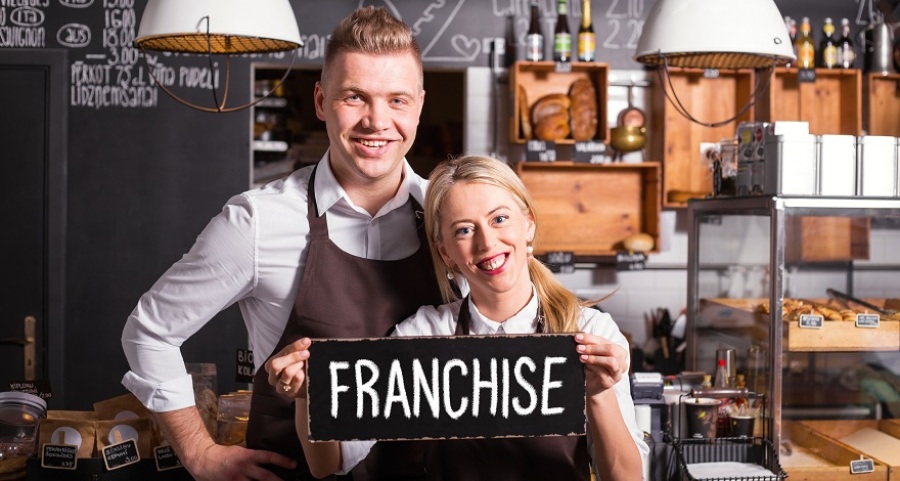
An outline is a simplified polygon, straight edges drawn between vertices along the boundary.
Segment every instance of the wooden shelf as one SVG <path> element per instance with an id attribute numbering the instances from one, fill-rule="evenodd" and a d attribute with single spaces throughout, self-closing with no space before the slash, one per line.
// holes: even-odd
<path id="1" fill-rule="evenodd" d="M 519 113 L 523 102 L 529 111 L 537 100 L 549 94 L 568 94 L 570 85 L 577 79 L 586 78 L 592 81 L 596 93 L 598 126 L 594 141 L 605 141 L 609 138 L 607 120 L 607 98 L 609 67 L 607 63 L 593 62 L 571 62 L 569 72 L 556 72 L 556 62 L 548 61 L 535 62 L 517 61 L 511 70 L 509 86 L 513 104 L 510 127 L 510 142 L 517 144 L 522 144 L 529 140 L 522 135 L 522 119 Z M 572 145 L 575 141 L 571 138 L 554 141 L 560 145 Z M 524 100 L 519 94 L 520 85 L 526 94 Z"/>
<path id="2" fill-rule="evenodd" d="M 653 125 L 663 133 L 651 133 L 651 155 L 663 159 L 663 194 L 662 201 L 664 207 L 686 207 L 685 197 L 703 197 L 712 191 L 712 174 L 707 166 L 700 162 L 700 145 L 704 142 L 719 142 L 724 138 L 733 138 L 739 122 L 753 120 L 753 107 L 748 108 L 739 118 L 720 127 L 710 128 L 691 121 L 680 115 L 666 95 L 673 96 L 673 92 L 667 85 L 665 92 L 658 84 L 654 89 Z M 754 74 L 752 70 L 720 71 L 718 78 L 705 78 L 703 69 L 686 69 L 670 68 L 669 73 L 674 93 L 688 112 L 698 120 L 709 123 L 718 122 L 734 116 L 745 107 L 753 94 Z"/>
<path id="3" fill-rule="evenodd" d="M 570 251 L 579 256 L 608 256 L 624 249 L 621 242 L 630 235 L 644 232 L 654 238 L 654 249 L 650 252 L 658 252 L 660 206 L 660 166 L 658 162 L 603 164 L 587 164 L 559 161 L 555 162 L 520 162 L 517 167 L 518 173 L 534 198 L 538 219 L 538 229 L 535 246 L 535 255 L 558 251 Z"/>
<path id="4" fill-rule="evenodd" d="M 865 129 L 869 135 L 880 135 L 900 137 L 900 74 L 868 74 L 865 78 Z"/>
<path id="5" fill-rule="evenodd" d="M 815 69 L 816 77 L 814 82 L 798 82 L 798 68 L 776 68 L 766 96 L 758 104 L 756 120 L 766 122 L 783 121 L 808 121 L 810 133 L 816 135 L 833 134 L 860 135 L 862 131 L 862 75 L 859 69 Z"/>

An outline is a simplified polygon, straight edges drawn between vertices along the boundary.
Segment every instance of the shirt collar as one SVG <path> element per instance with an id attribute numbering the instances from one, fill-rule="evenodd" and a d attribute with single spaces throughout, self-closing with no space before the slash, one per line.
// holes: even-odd
<path id="1" fill-rule="evenodd" d="M 532 296 L 528 303 L 519 311 L 508 319 L 502 322 L 498 322 L 490 319 L 481 314 L 473 302 L 468 302 L 471 319 L 470 334 L 475 335 L 489 335 L 496 334 L 499 332 L 507 334 L 533 334 L 537 331 L 538 297 L 532 285 Z"/>
<path id="2" fill-rule="evenodd" d="M 321 216 L 339 202 L 343 201 L 347 206 L 354 206 L 346 192 L 338 182 L 330 165 L 329 156 L 329 149 L 318 164 L 315 179 L 314 191 L 318 210 L 317 214 Z M 424 195 L 427 185 L 427 181 L 418 176 L 404 158 L 403 163 L 403 180 L 396 194 L 379 212 L 375 217 L 382 215 L 406 204 L 411 194 L 420 204 L 424 205 Z"/>

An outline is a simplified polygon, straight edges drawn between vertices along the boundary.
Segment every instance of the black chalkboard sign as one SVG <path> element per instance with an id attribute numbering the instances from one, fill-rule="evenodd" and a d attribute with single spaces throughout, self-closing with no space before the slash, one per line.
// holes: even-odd
<path id="1" fill-rule="evenodd" d="M 571 435 L 585 434 L 584 373 L 572 335 L 531 335 L 521 336 L 398 338 L 314 341 L 310 347 L 310 360 L 308 364 L 310 438 L 317 441 L 367 439 L 381 440 Z"/>
<path id="2" fill-rule="evenodd" d="M 41 466 L 48 469 L 77 470 L 77 456 L 78 446 L 62 444 L 54 444 L 46 443 L 42 445 Z"/>
<path id="3" fill-rule="evenodd" d="M 102 449 L 102 456 L 106 469 L 110 471 L 140 462 L 140 457 L 137 445 L 135 439 L 130 439 L 119 443 L 109 445 Z"/>

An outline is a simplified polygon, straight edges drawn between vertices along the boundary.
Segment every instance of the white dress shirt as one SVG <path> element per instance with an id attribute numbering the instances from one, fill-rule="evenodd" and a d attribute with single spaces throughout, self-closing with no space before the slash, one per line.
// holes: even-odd
<path id="1" fill-rule="evenodd" d="M 200 234 L 189 252 L 167 270 L 140 300 L 128 319 L 122 335 L 122 344 L 131 369 L 121 382 L 150 410 L 158 412 L 169 411 L 195 405 L 191 377 L 186 372 L 179 346 L 220 311 L 237 302 L 246 325 L 257 371 L 271 354 L 285 327 L 303 276 L 308 246 L 307 191 L 312 165 L 262 187 L 232 197 Z M 395 260 L 407 257 L 418 249 L 419 241 L 409 196 L 422 204 L 427 183 L 404 160 L 404 179 L 395 196 L 374 216 L 354 205 L 335 178 L 326 154 L 318 164 L 314 186 L 318 212 L 326 214 L 330 239 L 345 252 L 368 259 Z"/>
<path id="2" fill-rule="evenodd" d="M 413 315 L 398 325 L 392 334 L 394 336 L 451 336 L 455 334 L 458 316 L 462 301 L 436 306 L 423 306 Z M 538 308 L 537 295 L 533 294 L 531 300 L 522 310 L 503 322 L 491 320 L 480 313 L 474 303 L 468 302 L 471 317 L 470 328 L 470 335 L 534 334 L 537 329 L 537 312 Z M 610 315 L 591 308 L 581 308 L 581 315 L 578 322 L 581 331 L 605 338 L 630 352 L 628 342 Z M 641 455 L 642 463 L 646 466 L 650 449 L 643 439 L 643 433 L 636 423 L 634 406 L 631 394 L 629 377 L 626 375 L 613 387 L 622 416 Z M 346 474 L 365 458 L 375 441 L 345 441 L 341 443 L 342 457 L 342 470 L 337 474 Z M 590 455 L 593 460 L 593 441 L 589 432 L 587 438 Z"/>

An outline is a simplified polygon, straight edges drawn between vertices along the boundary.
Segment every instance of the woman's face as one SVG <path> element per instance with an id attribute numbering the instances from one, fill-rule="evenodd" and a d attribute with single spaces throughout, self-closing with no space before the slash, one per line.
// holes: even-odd
<path id="1" fill-rule="evenodd" d="M 531 282 L 527 267 L 527 246 L 533 240 L 535 228 L 533 219 L 525 214 L 513 195 L 504 188 L 477 182 L 460 182 L 450 188 L 441 207 L 441 222 L 438 249 L 446 265 L 462 274 L 468 282 L 474 301 L 489 302 L 504 296 L 521 296 L 527 300 L 531 295 Z"/>

